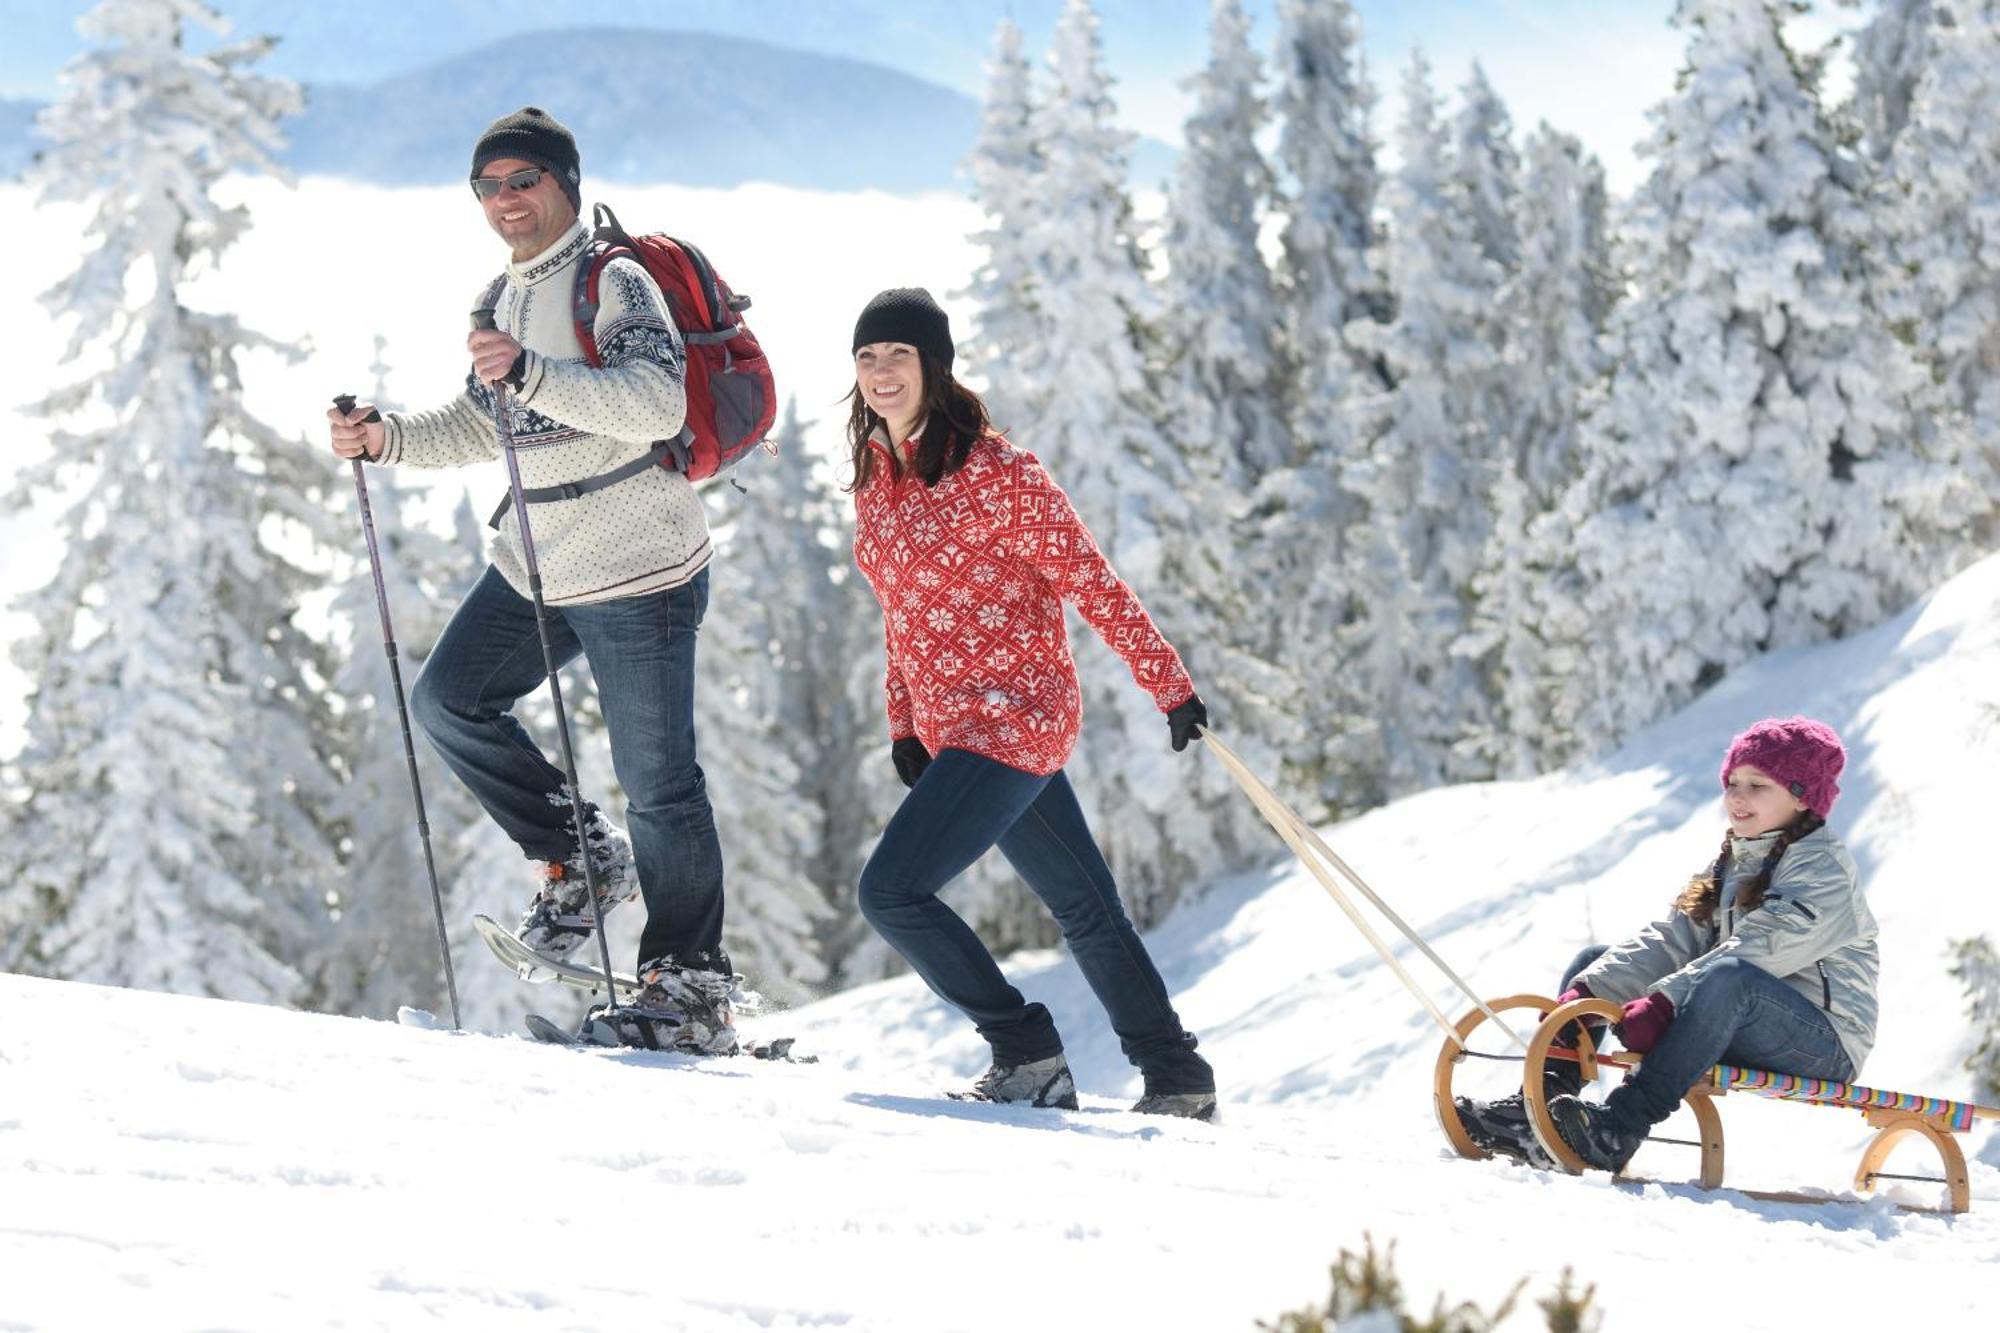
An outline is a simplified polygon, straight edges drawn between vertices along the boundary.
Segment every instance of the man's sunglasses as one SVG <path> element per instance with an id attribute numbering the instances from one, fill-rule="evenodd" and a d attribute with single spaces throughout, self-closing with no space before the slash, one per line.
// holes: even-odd
<path id="1" fill-rule="evenodd" d="M 499 194 L 503 186 L 516 192 L 525 192 L 534 188 L 544 174 L 544 168 L 532 167 L 513 172 L 501 178 L 477 177 L 472 178 L 470 184 L 475 195 L 482 200 L 492 199 Z"/>

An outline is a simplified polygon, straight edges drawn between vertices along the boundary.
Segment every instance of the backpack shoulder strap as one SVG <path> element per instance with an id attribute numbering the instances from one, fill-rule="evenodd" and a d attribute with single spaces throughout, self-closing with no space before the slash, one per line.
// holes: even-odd
<path id="1" fill-rule="evenodd" d="M 612 258 L 623 256 L 638 259 L 636 252 L 625 246 L 610 243 L 600 237 L 593 240 L 584 258 L 578 263 L 573 293 L 573 320 L 576 336 L 588 364 L 599 368 L 602 364 L 595 337 L 595 322 L 600 306 L 600 283 L 603 270 Z"/>

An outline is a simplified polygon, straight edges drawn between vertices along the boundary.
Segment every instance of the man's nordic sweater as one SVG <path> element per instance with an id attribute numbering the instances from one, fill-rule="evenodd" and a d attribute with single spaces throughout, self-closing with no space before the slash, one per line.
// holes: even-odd
<path id="1" fill-rule="evenodd" d="M 603 271 L 595 333 L 604 365 L 597 369 L 586 362 L 572 322 L 576 267 L 587 255 L 589 236 L 579 222 L 542 255 L 509 264 L 495 314 L 497 325 L 517 339 L 526 351 L 522 388 L 510 394 L 512 430 L 524 487 L 531 489 L 578 481 L 611 471 L 679 433 L 685 415 L 683 344 L 654 281 L 634 259 L 614 258 Z M 705 566 L 712 551 L 703 506 L 692 485 L 681 475 L 656 466 L 584 496 L 528 506 L 545 599 L 551 605 L 592 603 L 659 591 L 688 582 Z M 499 457 L 491 389 L 468 373 L 466 391 L 444 408 L 425 412 L 387 412 L 381 464 L 447 468 Z M 493 544 L 494 563 L 517 592 L 530 595 L 517 521 L 510 509 Z"/>
<path id="2" fill-rule="evenodd" d="M 1081 729 L 1081 696 L 1064 624 L 1062 600 L 1069 599 L 1165 713 L 1195 693 L 1187 671 L 1128 586 L 1119 578 L 1075 512 L 1070 500 L 1033 455 L 992 434 L 974 444 L 963 467 L 928 488 L 912 469 L 891 478 L 886 439 L 879 430 L 870 445 L 880 454 L 871 483 L 856 494 L 855 559 L 884 610 L 887 724 L 892 740 L 917 735 L 933 755 L 947 748 L 968 750 L 1030 774 L 1051 775 L 1066 763 Z"/>

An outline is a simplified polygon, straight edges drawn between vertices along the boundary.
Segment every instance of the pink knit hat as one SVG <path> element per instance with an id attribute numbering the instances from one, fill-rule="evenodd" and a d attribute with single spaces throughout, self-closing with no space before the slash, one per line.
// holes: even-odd
<path id="1" fill-rule="evenodd" d="M 1758 722 L 1733 739 L 1722 767 L 1721 779 L 1726 788 L 1730 774 L 1741 765 L 1752 765 L 1782 784 L 1821 820 L 1827 818 L 1840 790 L 1837 779 L 1845 764 L 1846 752 L 1837 734 L 1827 724 L 1800 716 L 1787 719 L 1768 719 Z"/>

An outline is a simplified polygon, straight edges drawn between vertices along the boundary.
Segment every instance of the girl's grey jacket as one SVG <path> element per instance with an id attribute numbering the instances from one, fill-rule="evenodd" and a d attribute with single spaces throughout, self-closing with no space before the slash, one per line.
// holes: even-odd
<path id="1" fill-rule="evenodd" d="M 1664 994 L 1679 1012 L 1703 973 L 1725 957 L 1749 962 L 1785 982 L 1827 1013 L 1857 1076 L 1874 1043 L 1878 1017 L 1877 984 L 1879 965 L 1876 923 L 1861 892 L 1854 860 L 1829 829 L 1822 827 L 1791 844 L 1779 860 L 1762 904 L 1745 912 L 1734 905 L 1738 888 L 1758 873 L 1778 834 L 1732 839 L 1729 863 L 1712 924 L 1705 927 L 1678 910 L 1608 951 L 1573 979 L 1595 996 L 1623 1004 L 1653 992 Z"/>

